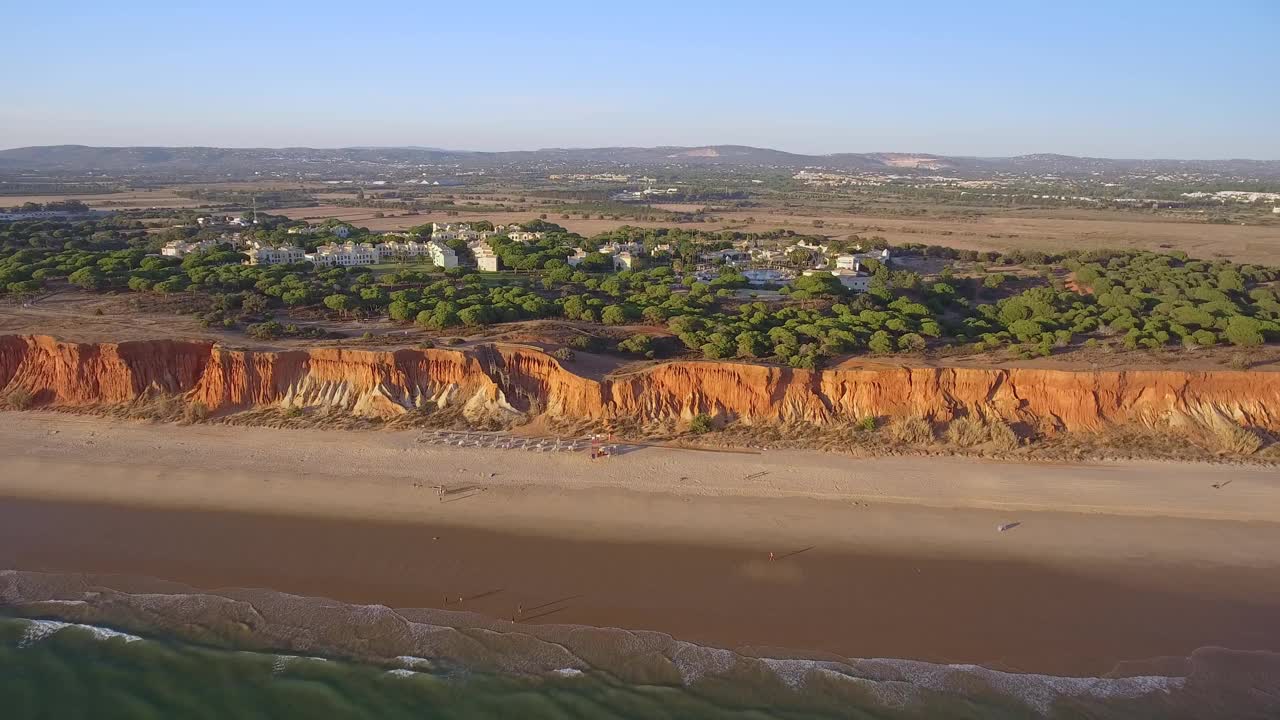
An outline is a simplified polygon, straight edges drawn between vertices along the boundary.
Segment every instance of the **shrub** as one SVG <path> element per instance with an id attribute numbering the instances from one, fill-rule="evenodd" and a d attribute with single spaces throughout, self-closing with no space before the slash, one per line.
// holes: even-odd
<path id="1" fill-rule="evenodd" d="M 987 426 L 981 420 L 968 416 L 955 419 L 949 423 L 945 433 L 946 438 L 950 444 L 962 447 L 970 447 L 984 443 L 990 438 Z"/>
<path id="2" fill-rule="evenodd" d="M 857 429 L 864 432 L 869 432 L 874 431 L 877 427 L 877 420 L 875 416 L 867 416 L 858 421 L 856 424 Z"/>
<path id="3" fill-rule="evenodd" d="M 25 410 L 30 408 L 34 403 L 34 396 L 27 389 L 19 388 L 10 392 L 5 398 L 5 405 L 11 409 L 18 410 Z"/>
<path id="4" fill-rule="evenodd" d="M 995 447 L 1002 450 L 1012 450 L 1018 447 L 1019 443 L 1019 438 L 1016 432 L 1007 423 L 997 420 L 989 425 L 988 432 L 990 440 Z"/>
<path id="5" fill-rule="evenodd" d="M 1239 454 L 1247 455 L 1257 452 L 1263 445 L 1262 439 L 1254 432 L 1226 418 L 1218 417 L 1211 425 L 1213 439 L 1220 449 Z"/>
<path id="6" fill-rule="evenodd" d="M 209 414 L 207 407 L 201 401 L 194 401 L 187 406 L 184 413 L 184 420 L 189 423 L 193 423 L 202 421 L 208 418 Z"/>
<path id="7" fill-rule="evenodd" d="M 551 353 L 553 357 L 562 362 L 569 362 L 574 360 L 575 354 L 571 349 L 563 347 L 557 349 Z"/>
<path id="8" fill-rule="evenodd" d="M 643 334 L 638 334 L 618 343 L 618 350 L 625 352 L 643 355 L 650 355 L 653 351 L 653 341 L 650 336 Z"/>
<path id="9" fill-rule="evenodd" d="M 1249 368 L 1251 364 L 1247 356 L 1241 353 L 1234 353 L 1229 359 L 1228 363 L 1230 368 L 1237 370 L 1245 370 Z"/>
<path id="10" fill-rule="evenodd" d="M 931 423 L 920 417 L 909 417 L 895 420 L 889 427 L 889 433 L 892 440 L 904 444 L 924 444 L 932 441 L 934 436 Z"/>
<path id="11" fill-rule="evenodd" d="M 273 320 L 247 326 L 245 332 L 251 337 L 261 340 L 267 340 L 279 338 L 283 333 L 284 329 L 282 324 Z"/>
<path id="12" fill-rule="evenodd" d="M 713 430 L 713 421 L 710 415 L 702 413 L 692 418 L 689 423 L 689 432 L 696 434 L 704 434 Z"/>

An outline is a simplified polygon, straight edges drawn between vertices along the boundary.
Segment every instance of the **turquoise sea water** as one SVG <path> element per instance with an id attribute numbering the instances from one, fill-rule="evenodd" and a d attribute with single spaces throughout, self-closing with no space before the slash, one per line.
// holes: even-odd
<path id="1" fill-rule="evenodd" d="M 220 718 L 975 718 L 1280 718 L 1280 659 L 1275 654 L 1204 650 L 1181 662 L 1162 663 L 1185 672 L 1108 678 L 1070 678 L 998 672 L 975 666 L 940 665 L 906 660 L 773 658 L 687 644 L 662 634 L 576 626 L 520 626 L 437 611 L 351 605 L 260 590 L 210 593 L 125 593 L 37 574 L 0 571 L 0 719 L 13 720 Z"/>

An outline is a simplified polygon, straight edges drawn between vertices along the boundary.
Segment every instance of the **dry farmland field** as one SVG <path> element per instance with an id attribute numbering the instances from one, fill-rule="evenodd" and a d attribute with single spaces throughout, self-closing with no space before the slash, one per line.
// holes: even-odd
<path id="1" fill-rule="evenodd" d="M 750 232 L 779 228 L 834 237 L 881 235 L 894 244 L 913 243 L 945 245 L 963 249 L 1006 251 L 1015 249 L 1058 250 L 1070 248 L 1144 249 L 1158 251 L 1183 250 L 1196 257 L 1221 257 L 1243 262 L 1272 263 L 1280 256 L 1280 225 L 1228 225 L 1149 215 L 1137 212 L 1076 210 L 995 211 L 975 216 L 900 217 L 850 213 L 820 208 L 784 208 L 768 206 L 743 210 L 720 210 L 708 207 L 709 222 L 640 221 L 625 217 L 614 219 L 573 215 L 566 219 L 553 212 L 547 218 L 577 233 L 588 236 L 624 225 L 647 227 L 677 226 L 708 230 L 731 229 Z M 454 215 L 438 212 L 409 215 L 397 210 L 382 211 L 385 217 L 375 217 L 377 209 L 318 205 L 271 211 L 315 223 L 331 217 L 379 231 L 403 229 L 425 223 L 488 220 L 498 223 L 523 222 L 538 216 L 536 207 L 524 212 L 471 212 L 460 208 Z M 687 212 L 699 206 L 684 204 L 677 207 L 658 205 L 654 207 Z"/>

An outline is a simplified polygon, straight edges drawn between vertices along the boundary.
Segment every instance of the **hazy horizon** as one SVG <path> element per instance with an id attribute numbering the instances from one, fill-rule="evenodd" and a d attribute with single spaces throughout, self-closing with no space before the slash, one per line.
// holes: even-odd
<path id="1" fill-rule="evenodd" d="M 418 150 L 460 153 L 486 153 L 599 150 L 616 149 L 656 149 L 667 148 L 690 149 L 733 146 L 780 152 L 796 155 L 818 157 L 837 155 L 910 155 L 991 159 L 1035 155 L 1057 155 L 1090 159 L 1152 161 L 1225 161 L 1280 162 L 1280 157 L 1192 157 L 1152 156 L 1148 157 L 1083 155 L 1077 155 L 1049 150 L 1007 155 L 984 155 L 969 153 L 945 153 L 922 150 L 837 150 L 829 152 L 800 152 L 780 147 L 750 146 L 733 143 L 704 143 L 685 145 L 646 145 L 613 143 L 604 145 L 580 146 L 554 146 L 495 149 L 491 150 L 414 144 L 393 145 L 363 144 L 320 146 L 316 145 L 217 145 L 206 143 L 175 145 L 136 144 L 132 145 L 93 145 L 75 142 L 65 142 L 39 145 L 0 146 L 0 151 L 50 147 L 128 148 L 159 148 L 168 149 L 191 148 L 209 148 L 235 150 L 274 150 L 297 149 L 320 150 L 358 150 L 362 149 L 381 150 Z"/>
<path id="2" fill-rule="evenodd" d="M 1265 0 L 1235 0 L 1214 14 L 1191 2 L 1080 3 L 1066 10 L 992 1 L 977 7 L 925 2 L 907 9 L 817 1 L 788 7 L 748 2 L 728 11 L 659 1 L 637 8 L 566 2 L 543 8 L 499 1 L 482 7 L 431 7 L 393 1 L 363 13 L 339 4 L 252 4 L 236 0 L 210 8 L 185 8 L 145 0 L 110 6 L 69 3 L 23 4 L 7 13 L 16 33 L 4 50 L 9 101 L 0 108 L 0 148 L 55 145 L 259 147 L 433 147 L 488 151 L 564 148 L 744 145 L 804 154 L 896 152 L 993 158 L 1042 153 L 1126 159 L 1280 159 L 1280 96 L 1268 70 L 1280 65 L 1280 5 Z"/>

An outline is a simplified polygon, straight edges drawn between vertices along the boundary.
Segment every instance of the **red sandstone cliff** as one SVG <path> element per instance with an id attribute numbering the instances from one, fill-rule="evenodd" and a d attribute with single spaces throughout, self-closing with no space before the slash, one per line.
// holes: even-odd
<path id="1" fill-rule="evenodd" d="M 707 413 L 745 422 L 839 422 L 864 418 L 918 416 L 942 422 L 967 414 L 1076 431 L 1099 430 L 1110 424 L 1137 422 L 1148 424 L 1170 419 L 1208 424 L 1220 419 L 1280 432 L 1280 373 L 1155 371 L 1071 371 L 1034 369 L 885 367 L 872 369 L 810 371 L 734 363 L 674 362 L 600 381 L 577 376 L 546 354 L 525 348 L 483 347 L 472 351 L 432 350 L 377 351 L 325 349 L 268 352 L 229 350 L 204 342 L 167 341 L 90 344 L 63 342 L 44 336 L 0 336 L 0 397 L 22 390 L 38 405 L 68 406 L 126 402 L 154 393 L 180 394 L 216 413 L 260 407 L 334 407 L 359 415 L 389 417 L 423 406 L 461 407 L 466 414 L 546 415 L 557 418 L 667 420 Z"/>

